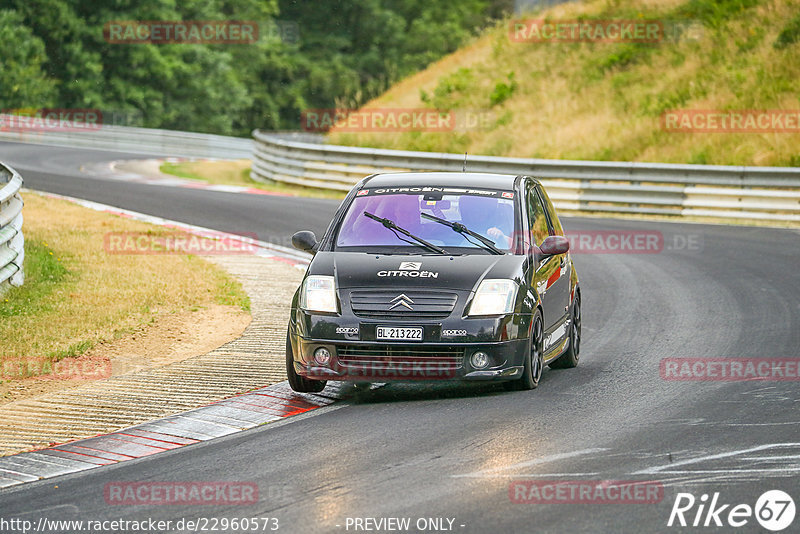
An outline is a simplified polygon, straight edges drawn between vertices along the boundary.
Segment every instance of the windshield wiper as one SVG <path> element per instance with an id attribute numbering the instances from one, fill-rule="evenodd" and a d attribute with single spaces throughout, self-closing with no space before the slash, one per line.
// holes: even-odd
<path id="1" fill-rule="evenodd" d="M 421 216 L 450 227 L 454 231 L 463 235 L 468 235 L 478 240 L 480 243 L 473 243 L 497 255 L 504 255 L 505 253 L 496 247 L 493 241 L 482 235 L 469 229 L 461 223 L 453 222 L 431 215 L 425 213 L 421 213 Z"/>
<path id="2" fill-rule="evenodd" d="M 393 221 L 387 218 L 379 217 L 364 210 L 363 214 L 369 218 L 379 222 L 385 227 L 393 231 L 398 238 L 402 241 L 428 249 L 443 255 L 450 255 L 447 251 L 413 234 L 407 230 L 399 226 Z M 398 232 L 416 241 L 415 242 L 409 241 L 400 237 Z"/>

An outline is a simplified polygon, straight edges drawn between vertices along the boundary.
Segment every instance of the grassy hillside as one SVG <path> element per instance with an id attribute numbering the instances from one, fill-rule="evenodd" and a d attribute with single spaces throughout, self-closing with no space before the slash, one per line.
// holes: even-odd
<path id="1" fill-rule="evenodd" d="M 393 87 L 366 107 L 387 108 L 427 108 L 477 114 L 484 119 L 484 125 L 447 132 L 331 133 L 332 142 L 375 147 L 540 158 L 680 162 L 686 163 L 800 166 L 800 133 L 700 133 L 664 131 L 659 117 L 667 110 L 703 109 L 738 110 L 769 109 L 800 110 L 800 0 L 596 0 L 557 6 L 532 16 L 557 20 L 592 19 L 657 19 L 663 21 L 670 37 L 655 44 L 617 43 L 529 43 L 511 42 L 508 21 L 485 33 L 481 38 Z"/>

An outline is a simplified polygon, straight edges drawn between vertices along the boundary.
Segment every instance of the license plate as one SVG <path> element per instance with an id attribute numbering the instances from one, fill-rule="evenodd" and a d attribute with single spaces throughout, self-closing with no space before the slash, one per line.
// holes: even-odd
<path id="1" fill-rule="evenodd" d="M 378 326 L 376 330 L 376 338 L 379 340 L 390 340 L 413 341 L 421 341 L 423 338 L 423 329 L 419 327 L 394 327 Z"/>

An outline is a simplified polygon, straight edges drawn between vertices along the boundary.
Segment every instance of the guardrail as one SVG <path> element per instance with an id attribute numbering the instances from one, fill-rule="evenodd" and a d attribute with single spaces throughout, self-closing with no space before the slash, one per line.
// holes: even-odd
<path id="1" fill-rule="evenodd" d="M 24 239 L 22 231 L 23 218 L 22 213 L 23 202 L 19 193 L 23 183 L 21 176 L 10 167 L 0 163 L 0 294 L 10 287 L 22 285 L 24 278 L 23 266 L 24 254 Z"/>
<path id="2" fill-rule="evenodd" d="M 687 165 L 650 163 L 600 162 L 468 156 L 468 171 L 509 174 L 528 174 L 541 178 L 558 209 L 571 211 L 670 215 L 687 215 L 774 221 L 800 221 L 800 168 Z M 253 158 L 252 177 L 257 180 L 286 182 L 312 187 L 345 191 L 366 175 L 378 172 L 405 171 L 462 171 L 464 155 L 348 147 L 323 144 L 321 136 L 307 133 L 281 133 L 254 131 L 254 140 L 206 134 L 130 127 L 102 125 L 92 129 L 56 130 L 0 129 L 0 140 L 100 149 L 165 156 L 220 158 Z M 0 126 L 7 123 L 8 116 L 0 114 Z"/>
<path id="3" fill-rule="evenodd" d="M 251 139 L 199 133 L 97 124 L 80 127 L 76 123 L 67 128 L 26 128 L 12 127 L 18 122 L 18 117 L 0 114 L 0 140 L 29 143 L 97 149 L 161 156 L 192 157 L 230 159 L 249 159 L 253 151 L 253 143 Z"/>
<path id="4" fill-rule="evenodd" d="M 555 160 L 469 156 L 466 169 L 471 172 L 531 175 L 540 178 L 557 208 L 571 211 L 696 216 L 775 221 L 800 221 L 800 168 L 729 166 Z M 255 180 L 285 182 L 311 187 L 347 191 L 360 179 L 372 173 L 399 171 L 462 171 L 465 155 L 361 148 L 297 142 L 257 130 L 253 131 L 255 146 L 251 175 Z"/>

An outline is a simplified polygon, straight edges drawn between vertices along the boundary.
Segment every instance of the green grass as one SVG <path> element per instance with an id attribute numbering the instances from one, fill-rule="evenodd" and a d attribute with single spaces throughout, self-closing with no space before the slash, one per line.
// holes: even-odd
<path id="1" fill-rule="evenodd" d="M 59 361 L 65 358 L 72 358 L 80 356 L 94 346 L 95 342 L 91 340 L 83 340 L 85 341 L 78 342 L 71 345 L 68 348 L 52 352 L 46 355 L 50 361 Z"/>
<path id="2" fill-rule="evenodd" d="M 789 21 L 778 36 L 773 46 L 778 49 L 782 49 L 800 41 L 800 12 L 796 16 Z"/>
<path id="3" fill-rule="evenodd" d="M 749 9 L 759 4 L 759 0 L 692 0 L 677 10 L 677 14 L 682 17 L 701 20 L 706 26 L 714 28 L 721 28 L 729 20 Z"/>
<path id="4" fill-rule="evenodd" d="M 33 316 L 53 312 L 53 306 L 57 299 L 48 298 L 54 293 L 67 291 L 75 283 L 79 274 L 66 268 L 61 261 L 65 254 L 56 252 L 46 243 L 35 240 L 27 239 L 25 245 L 25 281 L 22 286 L 13 288 L 0 299 L 0 318 L 10 318 L 16 316 Z M 91 340 L 83 340 L 63 349 L 47 352 L 43 355 L 47 361 L 56 362 L 66 358 L 79 356 L 94 346 L 95 342 Z"/>
<path id="5" fill-rule="evenodd" d="M 55 361 L 80 356 L 97 344 L 123 337 L 163 316 L 217 304 L 234 306 L 247 312 L 250 308 L 249 300 L 242 286 L 221 268 L 198 256 L 164 254 L 144 255 L 110 254 L 105 245 L 108 233 L 158 233 L 166 230 L 143 223 L 98 212 L 64 201 L 28 193 L 25 197 L 25 283 L 0 295 L 0 365 L 13 365 L 17 362 Z"/>
<path id="6" fill-rule="evenodd" d="M 366 107 L 415 107 L 492 114 L 490 126 L 446 132 L 332 132 L 329 137 L 332 143 L 381 148 L 559 159 L 781 166 L 796 165 L 800 158 L 800 133 L 714 133 L 665 131 L 661 124 L 662 113 L 669 110 L 797 110 L 800 106 L 800 0 L 588 0 L 549 7 L 531 18 L 558 20 L 653 20 L 662 22 L 665 36 L 656 43 L 522 43 L 509 41 L 507 22 L 486 32 L 479 40 L 400 83 Z"/>
<path id="7" fill-rule="evenodd" d="M 235 306 L 247 312 L 251 312 L 251 303 L 249 298 L 238 281 L 221 271 L 214 272 L 214 281 L 217 288 L 215 299 L 216 303 L 222 305 Z"/>
<path id="8" fill-rule="evenodd" d="M 55 290 L 69 285 L 71 279 L 75 277 L 77 273 L 72 273 L 62 264 L 60 254 L 55 253 L 46 243 L 28 239 L 25 243 L 25 282 L 22 286 L 13 288 L 0 297 L 0 318 L 8 318 L 16 316 L 35 315 L 49 310 L 49 301 L 45 298 Z"/>

